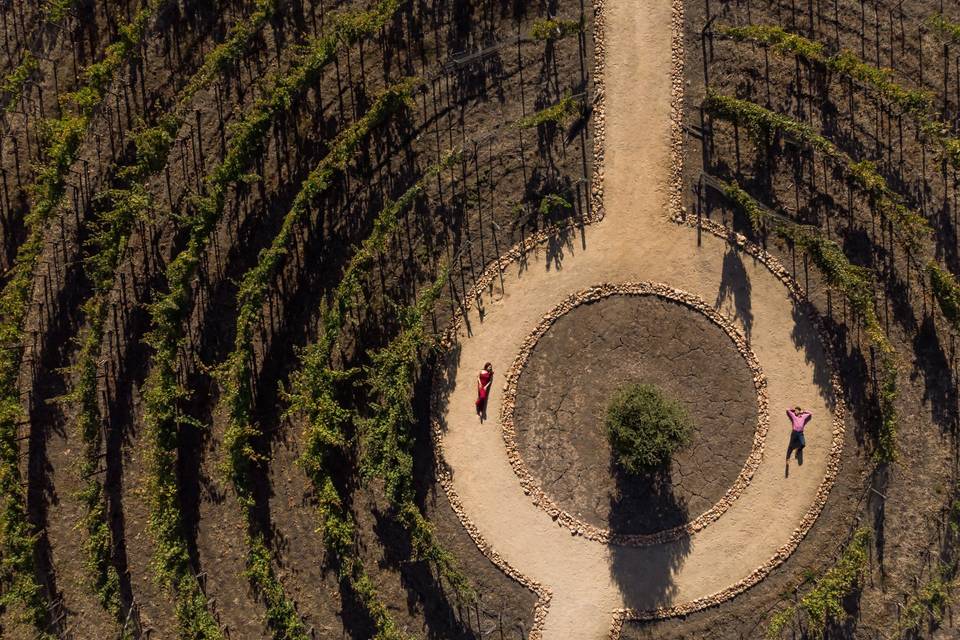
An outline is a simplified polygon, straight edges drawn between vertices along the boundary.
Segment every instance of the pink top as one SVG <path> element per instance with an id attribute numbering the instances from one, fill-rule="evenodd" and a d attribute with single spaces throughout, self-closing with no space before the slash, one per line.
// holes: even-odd
<path id="1" fill-rule="evenodd" d="M 786 412 L 791 421 L 793 431 L 799 432 L 803 432 L 806 423 L 812 418 L 812 413 L 803 410 L 799 415 L 792 409 L 788 409 Z"/>

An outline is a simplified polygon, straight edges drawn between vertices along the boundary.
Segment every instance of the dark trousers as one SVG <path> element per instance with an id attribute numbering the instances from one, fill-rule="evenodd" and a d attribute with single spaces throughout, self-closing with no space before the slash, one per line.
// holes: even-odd
<path id="1" fill-rule="evenodd" d="M 798 450 L 798 456 L 801 454 L 802 450 L 805 446 L 805 439 L 803 431 L 791 431 L 791 436 L 786 457 L 789 458 L 791 454 L 795 449 Z"/>

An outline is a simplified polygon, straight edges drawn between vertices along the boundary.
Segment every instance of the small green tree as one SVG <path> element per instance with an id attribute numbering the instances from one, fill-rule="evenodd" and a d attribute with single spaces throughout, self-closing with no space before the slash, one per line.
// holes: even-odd
<path id="1" fill-rule="evenodd" d="M 689 442 L 692 427 L 687 413 L 679 403 L 667 397 L 655 386 L 648 384 L 630 384 L 618 389 L 608 405 L 606 417 L 606 431 L 618 466 L 628 473 L 639 474 L 653 470 L 669 461 L 673 453 Z"/>

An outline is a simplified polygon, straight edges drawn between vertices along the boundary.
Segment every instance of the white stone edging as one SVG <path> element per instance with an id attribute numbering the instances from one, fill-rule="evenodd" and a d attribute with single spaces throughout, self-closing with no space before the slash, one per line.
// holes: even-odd
<path id="1" fill-rule="evenodd" d="M 528 635 L 529 640 L 540 640 L 552 595 L 549 588 L 517 571 L 493 549 L 489 546 L 463 507 L 452 483 L 452 475 L 442 455 L 443 428 L 437 418 L 442 386 L 435 376 L 431 401 L 431 430 L 437 455 L 437 479 L 444 490 L 454 511 L 480 551 L 500 570 L 537 595 L 533 624 Z M 603 0 L 592 0 L 594 11 L 594 64 L 593 137 L 594 145 L 590 213 L 577 223 L 569 223 L 560 228 L 570 228 L 582 224 L 590 224 L 600 221 L 604 215 L 603 190 L 603 169 L 605 130 L 605 95 L 603 71 L 605 64 Z M 558 231 L 554 229 L 541 230 L 514 246 L 487 267 L 476 282 L 471 296 L 465 295 L 464 308 L 456 311 L 449 327 L 439 342 L 441 356 L 453 346 L 466 313 L 474 301 L 479 300 L 484 289 L 509 265 L 517 261 L 529 251 Z M 437 376 L 443 368 L 438 366 L 436 372 Z"/>
<path id="2" fill-rule="evenodd" d="M 544 316 L 520 347 L 520 351 L 506 374 L 500 418 L 502 432 L 509 461 L 521 484 L 524 494 L 529 495 L 533 503 L 574 534 L 596 542 L 625 546 L 647 546 L 673 541 L 700 531 L 718 519 L 740 496 L 749 485 L 762 460 L 765 442 L 769 426 L 768 399 L 763 371 L 748 343 L 732 321 L 704 302 L 700 297 L 662 283 L 637 282 L 633 283 L 600 284 L 573 294 Z M 526 466 L 516 442 L 515 409 L 518 384 L 523 369 L 540 339 L 558 319 L 581 304 L 597 301 L 614 295 L 652 295 L 678 303 L 705 316 L 726 333 L 747 365 L 757 394 L 757 423 L 750 452 L 735 481 L 720 499 L 706 511 L 684 524 L 650 534 L 628 534 L 616 533 L 583 521 L 561 507 L 545 492 Z"/>
<path id="3" fill-rule="evenodd" d="M 454 345 L 465 314 L 504 268 L 518 260 L 557 231 L 553 229 L 533 234 L 491 263 L 477 280 L 470 296 L 465 296 L 464 308 L 456 311 L 450 325 L 439 341 L 441 360 L 436 370 L 431 401 L 431 427 L 437 458 L 437 477 L 454 511 L 480 551 L 503 572 L 537 595 L 533 624 L 529 633 L 530 640 L 540 640 L 552 595 L 549 588 L 517 571 L 497 552 L 489 546 L 465 510 L 453 486 L 451 472 L 443 458 L 443 426 L 437 418 L 443 399 L 441 379 L 442 358 Z M 610 637 L 615 640 L 620 636 L 624 623 L 629 620 L 641 621 L 685 615 L 720 604 L 734 597 L 759 582 L 789 557 L 812 527 L 826 502 L 839 470 L 844 438 L 844 408 L 842 391 L 833 356 L 822 321 L 811 306 L 808 311 L 824 345 L 824 350 L 832 371 L 831 378 L 835 399 L 832 442 L 826 473 L 818 489 L 813 503 L 788 541 L 772 557 L 746 577 L 718 593 L 676 606 L 645 611 L 622 609 L 614 611 Z M 674 222 L 706 229 L 715 235 L 729 240 L 761 262 L 785 284 L 796 304 L 807 302 L 803 290 L 789 272 L 776 258 L 741 235 L 735 234 L 716 222 L 689 220 L 682 210 L 683 106 L 683 0 L 672 0 L 671 143 L 672 164 L 669 181 L 669 208 Z M 605 87 L 604 0 L 593 0 L 595 64 L 594 133 L 594 157 L 591 212 L 581 223 L 588 224 L 602 220 L 604 213 L 603 199 L 605 120 Z"/>

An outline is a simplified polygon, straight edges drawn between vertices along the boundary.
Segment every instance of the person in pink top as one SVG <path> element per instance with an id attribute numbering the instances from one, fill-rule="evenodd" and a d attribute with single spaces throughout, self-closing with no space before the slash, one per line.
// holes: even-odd
<path id="1" fill-rule="evenodd" d="M 787 409 L 786 413 L 791 422 L 792 428 L 791 437 L 786 456 L 788 461 L 791 454 L 796 448 L 797 452 L 796 458 L 799 464 L 802 464 L 802 453 L 805 446 L 804 428 L 812 417 L 812 413 L 802 410 L 799 405 L 792 409 Z"/>

